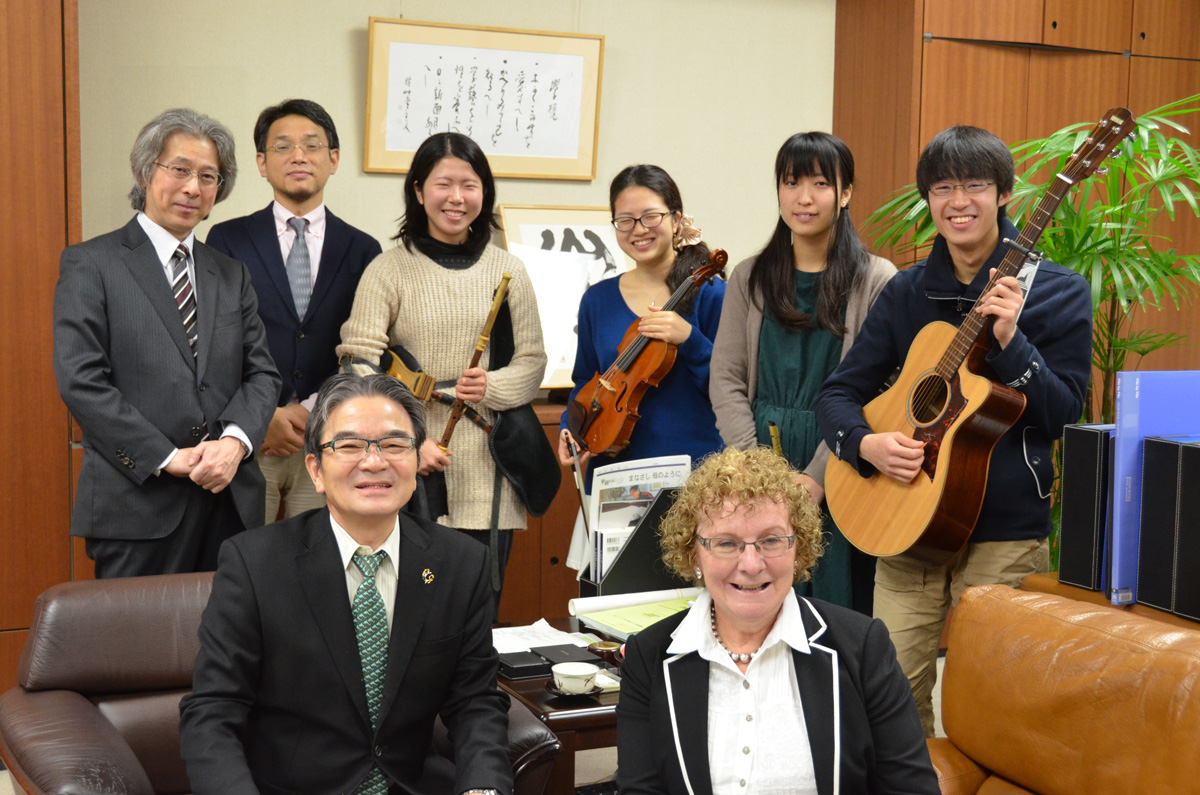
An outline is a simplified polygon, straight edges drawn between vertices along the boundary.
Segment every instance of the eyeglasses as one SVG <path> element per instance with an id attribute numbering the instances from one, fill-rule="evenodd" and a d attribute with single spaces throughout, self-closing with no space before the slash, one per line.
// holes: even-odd
<path id="1" fill-rule="evenodd" d="M 618 230 L 624 232 L 628 232 L 632 231 L 637 223 L 641 223 L 644 229 L 649 229 L 658 227 L 666 216 L 673 215 L 669 212 L 649 212 L 638 218 L 624 217 L 613 219 L 611 223 Z"/>
<path id="2" fill-rule="evenodd" d="M 793 547 L 795 540 L 795 534 L 784 536 L 767 536 L 752 542 L 747 542 L 736 538 L 720 536 L 712 537 L 696 536 L 696 540 L 711 553 L 721 558 L 735 558 L 740 556 L 747 546 L 753 546 L 761 557 L 768 558 L 778 557 L 785 554 L 787 550 Z"/>
<path id="3" fill-rule="evenodd" d="M 194 175 L 197 179 L 200 186 L 207 189 L 219 187 L 224 181 L 222 176 L 216 172 L 206 171 L 197 171 L 179 164 L 166 164 L 155 162 L 154 165 L 163 169 L 176 181 L 182 183 L 186 182 Z"/>
<path id="4" fill-rule="evenodd" d="M 265 148 L 283 155 L 287 155 L 297 148 L 303 149 L 305 153 L 312 155 L 318 153 L 323 148 L 327 146 L 324 142 L 309 140 L 299 144 L 295 144 L 291 142 L 281 141 Z"/>
<path id="5" fill-rule="evenodd" d="M 943 183 L 929 187 L 929 193 L 940 198 L 945 198 L 954 194 L 960 187 L 965 194 L 973 195 L 982 193 L 989 187 L 995 184 L 993 181 L 972 181 L 964 184 L 955 184 Z"/>
<path id="6" fill-rule="evenodd" d="M 357 461 L 367 457 L 371 446 L 375 445 L 381 457 L 388 459 L 398 459 L 415 447 L 416 439 L 406 434 L 398 434 L 378 439 L 346 438 L 337 439 L 318 446 L 318 450 L 327 448 L 338 458 L 348 461 Z"/>

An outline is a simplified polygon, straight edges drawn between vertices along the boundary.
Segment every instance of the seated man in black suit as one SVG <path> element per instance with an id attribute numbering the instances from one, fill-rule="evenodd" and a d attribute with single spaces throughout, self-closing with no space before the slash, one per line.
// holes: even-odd
<path id="1" fill-rule="evenodd" d="M 193 690 L 181 703 L 181 747 L 195 795 L 253 793 L 511 793 L 513 776 L 507 754 L 507 697 L 496 686 L 498 659 L 491 640 L 492 596 L 487 549 L 455 532 L 399 511 L 414 493 L 419 448 L 426 435 L 422 403 L 390 376 L 336 375 L 322 386 L 305 432 L 306 465 L 318 491 L 326 495 L 328 506 L 236 537 L 222 547 L 210 601 L 203 616 Z M 431 732 L 439 714 L 454 745 L 454 764 L 431 751 Z"/>
<path id="2" fill-rule="evenodd" d="M 283 378 L 283 387 L 258 458 L 266 482 L 265 523 L 275 521 L 282 503 L 285 518 L 325 505 L 305 471 L 303 448 L 305 424 L 319 385 L 336 370 L 341 324 L 348 318 L 359 280 L 367 265 L 382 252 L 377 240 L 336 217 L 323 203 L 327 179 L 337 171 L 340 153 L 335 123 L 322 106 L 309 100 L 291 99 L 263 110 L 255 123 L 254 136 L 258 169 L 274 190 L 274 201 L 261 211 L 214 225 L 205 243 L 247 265 L 258 300 L 258 311 L 265 329 L 270 352 Z"/>

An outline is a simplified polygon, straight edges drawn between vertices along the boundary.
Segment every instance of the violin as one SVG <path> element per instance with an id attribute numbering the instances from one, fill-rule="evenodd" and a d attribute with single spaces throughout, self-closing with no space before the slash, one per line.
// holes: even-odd
<path id="1" fill-rule="evenodd" d="M 638 333 L 640 318 L 631 324 L 619 346 L 617 359 L 603 374 L 597 373 L 577 394 L 568 407 L 567 425 L 573 438 L 594 455 L 601 454 L 615 455 L 625 447 L 639 418 L 638 405 L 649 387 L 657 386 L 670 371 L 675 361 L 678 346 L 662 340 L 652 339 Z M 697 268 L 674 292 L 661 310 L 673 311 L 693 290 L 710 281 L 725 268 L 728 258 L 726 251 L 718 249 L 712 252 L 707 263 Z"/>

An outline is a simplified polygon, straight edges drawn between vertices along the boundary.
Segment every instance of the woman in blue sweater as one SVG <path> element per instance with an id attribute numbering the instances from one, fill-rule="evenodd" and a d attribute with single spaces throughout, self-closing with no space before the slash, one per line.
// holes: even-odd
<path id="1" fill-rule="evenodd" d="M 637 321 L 641 335 L 678 345 L 677 358 L 670 372 L 641 399 L 640 418 L 625 448 L 606 463 L 660 456 L 688 454 L 695 464 L 706 455 L 723 447 L 708 394 L 709 364 L 725 291 L 724 281 L 716 280 L 693 291 L 673 312 L 661 309 L 677 287 L 700 265 L 708 261 L 709 251 L 689 217 L 684 215 L 679 189 L 665 170 L 653 165 L 634 165 L 622 170 L 610 184 L 610 206 L 620 248 L 637 263 L 635 269 L 593 285 L 582 297 L 578 315 L 578 343 L 573 373 L 572 400 L 596 372 L 603 372 L 616 360 L 618 347 L 630 325 Z M 565 466 L 572 461 L 566 442 L 570 435 L 565 411 L 560 424 L 559 458 Z M 591 456 L 581 453 L 581 463 Z"/>

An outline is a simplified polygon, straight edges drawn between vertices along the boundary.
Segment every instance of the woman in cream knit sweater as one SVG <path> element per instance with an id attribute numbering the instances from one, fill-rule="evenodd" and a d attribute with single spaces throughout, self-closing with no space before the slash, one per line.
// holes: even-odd
<path id="1" fill-rule="evenodd" d="M 498 411 L 526 404 L 536 396 L 547 363 L 533 286 L 520 260 L 488 243 L 492 228 L 499 228 L 494 218 L 495 186 L 485 155 L 475 142 L 459 133 L 439 133 L 427 139 L 417 150 L 405 182 L 406 211 L 397 237 L 399 245 L 378 257 L 365 271 L 357 291 L 352 313 L 343 326 L 338 354 L 376 364 L 387 347 L 403 346 L 435 381 L 455 381 L 455 396 L 469 402 L 489 423 Z M 483 430 L 468 421 L 458 424 L 446 454 L 437 447 L 450 415 L 450 407 L 434 402 L 427 403 L 428 439 L 421 448 L 419 474 L 445 471 L 449 512 L 437 520 L 488 543 L 496 472 Z M 507 365 L 492 370 L 493 344 L 486 349 L 478 367 L 466 369 L 503 275 L 513 274 L 508 290 L 514 351 Z M 511 549 L 512 531 L 526 527 L 526 512 L 511 484 L 500 478 L 498 558 L 501 577 Z"/>

